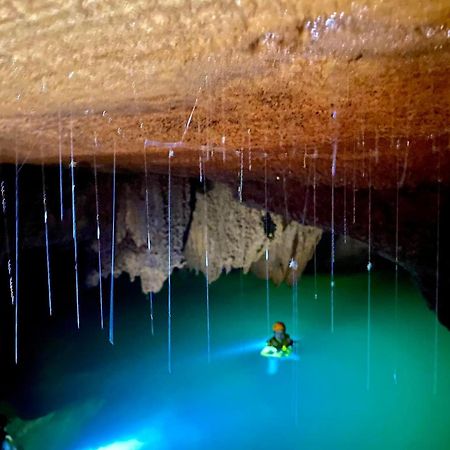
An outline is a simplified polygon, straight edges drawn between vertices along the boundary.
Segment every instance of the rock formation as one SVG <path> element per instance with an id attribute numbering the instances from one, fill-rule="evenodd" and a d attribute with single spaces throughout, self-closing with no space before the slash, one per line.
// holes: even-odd
<path id="1" fill-rule="evenodd" d="M 146 293 L 160 291 L 168 275 L 168 250 L 169 225 L 168 206 L 168 188 L 167 177 L 155 175 L 146 176 L 128 177 L 128 182 L 120 184 L 117 203 L 116 228 L 116 252 L 114 276 L 118 277 L 121 273 L 128 273 L 132 281 L 137 277 L 140 278 L 142 290 Z M 171 187 L 171 270 L 183 267 L 185 263 L 183 252 L 184 242 L 184 236 L 187 231 L 191 213 L 190 204 L 190 185 L 189 180 L 173 177 Z M 103 277 L 109 276 L 111 269 L 111 236 L 108 232 L 102 242 L 102 249 Z M 95 284 L 99 274 L 95 272 L 90 284 Z M 93 249 L 97 248 L 94 242 Z"/>
<path id="2" fill-rule="evenodd" d="M 281 217 L 276 215 L 270 215 L 275 216 L 274 221 L 277 225 L 278 232 L 275 232 L 274 237 L 268 248 L 268 270 L 270 278 L 277 284 L 284 282 L 291 284 L 302 274 L 309 260 L 313 257 L 316 246 L 320 239 L 322 234 L 322 230 L 311 226 L 306 226 L 294 221 L 285 224 Z M 252 264 L 251 271 L 261 278 L 266 278 L 266 255 L 263 255 L 256 261 Z M 294 261 L 294 265 L 290 267 L 290 261 Z"/>
<path id="3" fill-rule="evenodd" d="M 305 226 L 293 221 L 286 225 L 281 215 L 271 214 L 270 219 L 273 223 L 274 231 L 269 233 L 265 229 L 265 211 L 246 206 L 234 198 L 229 188 L 221 184 L 215 184 L 214 188 L 206 193 L 197 193 L 195 210 L 185 250 L 185 255 L 188 267 L 208 275 L 210 282 L 216 280 L 224 270 L 227 274 L 232 268 L 242 268 L 245 273 L 250 270 L 262 278 L 266 278 L 265 250 L 268 249 L 269 259 L 268 269 L 270 278 L 278 284 L 283 281 L 292 282 L 289 266 L 291 258 L 297 261 L 296 277 L 300 276 L 313 254 L 322 230 L 313 227 Z M 207 252 L 207 262 L 205 257 Z"/>
<path id="4" fill-rule="evenodd" d="M 190 200 L 190 181 L 185 179 L 175 178 L 172 185 L 171 269 L 186 267 L 208 274 L 209 282 L 215 281 L 223 272 L 227 273 L 234 268 L 242 268 L 245 273 L 250 270 L 262 278 L 266 278 L 265 249 L 269 251 L 269 277 L 278 284 L 284 281 L 291 283 L 293 279 L 289 264 L 291 258 L 298 262 L 294 277 L 299 277 L 313 254 L 322 230 L 292 221 L 286 225 L 281 215 L 269 215 L 274 227 L 272 234 L 266 232 L 264 211 L 244 205 L 235 198 L 227 186 L 218 183 L 206 193 L 197 192 L 193 210 Z M 132 280 L 139 278 L 144 293 L 160 291 L 168 275 L 168 244 L 167 177 L 149 174 L 146 181 L 145 177 L 124 177 L 119 185 L 116 218 L 116 238 L 115 277 L 127 272 Z M 111 229 L 102 234 L 102 273 L 105 278 L 109 276 L 111 267 Z M 98 272 L 94 269 L 89 278 L 89 285 L 98 284 Z M 97 244 L 95 239 L 91 247 L 97 252 Z M 206 269 L 206 257 L 209 264 Z"/>

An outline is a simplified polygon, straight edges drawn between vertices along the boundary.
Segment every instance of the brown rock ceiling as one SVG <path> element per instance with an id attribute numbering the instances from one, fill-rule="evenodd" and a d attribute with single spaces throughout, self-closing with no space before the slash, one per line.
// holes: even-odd
<path id="1" fill-rule="evenodd" d="M 232 1 L 117 1 L 97 2 L 85 0 L 28 2 L 5 1 L 0 8 L 0 162 L 11 162 L 58 163 L 60 149 L 66 165 L 72 144 L 76 161 L 83 166 L 92 164 L 94 150 L 103 169 L 110 170 L 115 150 L 119 169 L 143 171 L 145 147 L 149 171 L 159 173 L 167 172 L 168 148 L 173 148 L 172 174 L 198 177 L 200 156 L 203 160 L 206 177 L 226 182 L 237 191 L 242 164 L 244 200 L 262 205 L 266 167 L 269 190 L 268 208 L 310 224 L 314 221 L 311 206 L 311 185 L 318 184 L 317 225 L 330 228 L 332 168 L 335 154 L 335 224 L 339 233 L 347 223 L 349 234 L 362 240 L 368 240 L 367 187 L 373 185 L 373 248 L 393 259 L 395 251 L 395 187 L 400 185 L 400 262 L 418 276 L 430 305 L 434 302 L 436 212 L 436 181 L 442 179 L 442 211 L 448 211 L 448 186 L 450 182 L 449 122 L 450 112 L 450 1 L 378 0 Z M 441 319 L 450 325 L 449 301 L 440 303 Z M 356 191 L 357 219 L 355 223 L 349 218 L 352 194 Z M 449 277 L 441 277 L 441 297 L 450 293 Z M 440 228 L 450 227 L 450 222 L 446 214 Z M 446 250 L 440 265 L 450 264 Z"/>
<path id="2" fill-rule="evenodd" d="M 76 161 L 91 164 L 95 135 L 100 162 L 109 167 L 115 146 L 120 167 L 142 171 L 144 141 L 153 144 L 147 147 L 150 171 L 167 171 L 167 142 L 177 142 L 172 166 L 175 173 L 197 175 L 199 153 L 207 155 L 206 171 L 210 177 L 230 181 L 236 178 L 242 154 L 246 179 L 262 179 L 266 153 L 269 178 L 282 173 L 304 184 L 309 181 L 303 168 L 315 164 L 318 183 L 329 184 L 333 145 L 337 147 L 336 185 L 344 183 L 344 172 L 355 172 L 356 186 L 367 186 L 367 161 L 372 160 L 372 184 L 380 188 L 395 186 L 397 157 L 402 159 L 401 183 L 414 186 L 436 176 L 435 158 L 429 158 L 433 150 L 440 152 L 443 182 L 449 182 L 448 121 L 450 106 L 448 71 L 450 64 L 449 37 L 450 1 L 369 1 L 356 5 L 348 1 L 242 1 L 228 2 L 188 1 L 137 2 L 34 2 L 8 1 L 0 8 L 0 105 L 0 149 L 2 162 L 14 162 L 16 150 L 20 161 L 57 163 L 60 140 L 64 159 L 68 162 L 71 128 Z"/>

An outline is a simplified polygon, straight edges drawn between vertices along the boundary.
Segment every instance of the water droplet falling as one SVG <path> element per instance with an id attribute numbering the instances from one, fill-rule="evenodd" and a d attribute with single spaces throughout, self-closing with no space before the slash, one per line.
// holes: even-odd
<path id="1" fill-rule="evenodd" d="M 71 190 L 72 212 L 72 232 L 74 252 L 74 260 L 75 282 L 76 308 L 76 314 L 77 328 L 80 328 L 80 320 L 79 297 L 78 261 L 77 231 L 76 210 L 76 195 L 75 172 L 74 150 L 73 129 L 73 123 L 71 118 L 70 123 L 70 161 L 71 183 Z"/>
<path id="2" fill-rule="evenodd" d="M 63 199 L 63 175 L 62 152 L 62 135 L 61 114 L 58 110 L 58 137 L 59 135 L 58 141 L 59 163 L 59 183 L 60 205 L 60 220 L 63 221 L 64 212 Z"/>
<path id="3" fill-rule="evenodd" d="M 265 255 L 266 285 L 266 309 L 267 327 L 270 333 L 270 296 L 269 275 L 269 252 L 268 243 L 265 250 Z"/>
<path id="4" fill-rule="evenodd" d="M 334 332 L 334 289 L 335 285 L 334 276 L 335 252 L 335 182 L 336 168 L 337 146 L 337 142 L 333 140 L 332 149 L 332 155 L 331 178 L 331 244 L 331 252 L 330 275 L 330 287 L 331 327 L 331 332 Z"/>
<path id="5" fill-rule="evenodd" d="M 433 394 L 437 396 L 438 376 L 438 360 L 439 338 L 439 292 L 440 270 L 440 237 L 441 205 L 441 158 L 440 149 L 437 149 L 438 153 L 437 158 L 437 181 L 436 204 L 436 257 L 435 280 L 435 313 L 434 336 L 434 351 L 433 374 Z"/>
<path id="6" fill-rule="evenodd" d="M 198 100 L 198 96 L 195 100 L 195 102 L 189 116 L 184 128 L 181 140 L 181 142 L 184 142 L 184 139 L 189 129 L 193 116 L 195 110 L 197 106 Z M 199 93 L 201 92 L 201 88 L 200 86 Z"/>
<path id="7" fill-rule="evenodd" d="M 151 333 L 153 337 L 154 335 L 154 318 L 153 299 L 153 292 L 150 292 L 149 295 L 150 310 L 151 328 Z"/>
<path id="8" fill-rule="evenodd" d="M 48 226 L 47 196 L 46 189 L 45 171 L 45 167 L 43 157 L 42 160 L 41 166 L 42 184 L 42 193 L 43 213 L 44 225 L 45 245 L 46 255 L 47 277 L 48 301 L 49 313 L 50 317 L 52 314 L 52 301 L 51 278 L 50 260 L 49 249 Z"/>
<path id="9" fill-rule="evenodd" d="M 289 265 L 290 270 L 291 268 L 292 282 L 292 312 L 293 320 L 292 318 L 293 330 L 293 335 L 298 337 L 298 298 L 297 281 L 298 275 L 297 277 L 298 264 L 295 259 L 291 258 Z"/>
<path id="10" fill-rule="evenodd" d="M 239 181 L 238 194 L 240 203 L 242 203 L 243 197 L 243 153 L 243 149 L 241 149 L 239 153 L 240 157 L 240 164 L 239 177 Z"/>
<path id="11" fill-rule="evenodd" d="M 299 333 L 298 316 L 299 318 L 298 303 L 298 283 L 297 278 L 298 263 L 292 258 L 289 264 L 289 268 L 291 269 L 292 277 L 292 325 L 293 335 L 296 341 L 298 339 Z M 298 425 L 298 411 L 299 407 L 298 403 L 299 391 L 298 363 L 298 358 L 294 361 L 293 372 L 293 405 L 294 421 L 295 425 Z"/>
<path id="12" fill-rule="evenodd" d="M 309 195 L 311 172 L 310 167 L 308 167 L 308 173 L 305 186 L 304 202 L 303 209 L 302 221 L 302 225 L 305 225 L 309 203 Z"/>
<path id="13" fill-rule="evenodd" d="M 410 141 L 408 140 L 407 139 L 406 144 L 404 156 L 403 170 L 401 178 L 399 184 L 400 182 L 400 186 L 403 186 L 405 182 L 407 173 L 408 159 L 409 152 L 410 146 Z"/>
<path id="14" fill-rule="evenodd" d="M 171 322 L 171 281 L 172 261 L 171 257 L 172 245 L 171 226 L 172 218 L 171 205 L 172 187 L 171 164 L 171 160 L 174 155 L 173 149 L 169 149 L 168 154 L 168 196 L 167 200 L 168 204 L 167 206 L 168 226 L 168 295 L 167 299 L 168 307 L 168 356 L 168 371 L 170 375 L 172 372 L 172 354 L 171 341 L 172 337 Z"/>
<path id="15" fill-rule="evenodd" d="M 201 155 L 199 157 L 199 182 L 202 183 L 203 181 L 203 163 Z"/>
<path id="16" fill-rule="evenodd" d="M 372 198 L 371 157 L 369 150 L 368 165 L 368 252 L 367 275 L 367 373 L 366 386 L 367 390 L 370 390 L 371 376 L 371 307 L 372 309 L 371 300 L 371 278 L 372 264 L 371 260 L 372 244 Z"/>
<path id="17" fill-rule="evenodd" d="M 209 260 L 208 256 L 209 246 L 208 223 L 208 201 L 206 187 L 206 176 L 204 176 L 203 180 L 204 210 L 203 209 L 204 236 L 205 258 L 205 280 L 206 304 L 207 346 L 207 354 L 208 362 L 212 361 L 211 360 L 211 351 L 210 328 L 210 307 L 209 284 Z"/>
<path id="18" fill-rule="evenodd" d="M 4 225 L 5 242 L 7 261 L 7 266 L 9 281 L 9 289 L 11 301 L 11 304 L 14 305 L 15 298 L 14 291 L 14 285 L 12 273 L 12 267 L 10 247 L 9 236 L 9 232 L 7 216 L 7 209 L 6 188 L 6 184 L 4 180 L 2 180 L 1 183 L 2 208 L 3 219 Z"/>
<path id="19" fill-rule="evenodd" d="M 15 305 L 15 323 L 14 328 L 15 342 L 14 346 L 15 362 L 17 365 L 18 361 L 18 343 L 19 339 L 18 335 L 19 319 L 18 311 L 19 313 L 19 193 L 19 174 L 18 151 L 16 146 L 15 173 Z"/>
<path id="20" fill-rule="evenodd" d="M 319 154 L 316 149 L 314 155 L 313 178 L 313 224 L 315 228 L 317 225 L 316 196 L 317 185 L 316 176 L 316 161 Z M 317 280 L 317 254 L 315 249 L 314 256 L 314 296 L 316 300 L 318 299 Z"/>
<path id="21" fill-rule="evenodd" d="M 109 342 L 114 345 L 114 282 L 115 260 L 115 233 L 116 211 L 116 142 L 114 138 L 113 143 L 113 161 L 112 184 L 112 199 L 111 220 L 112 224 L 111 229 L 111 254 L 110 287 L 110 299 L 109 322 Z"/>
<path id="22" fill-rule="evenodd" d="M 353 172 L 353 180 L 352 199 L 352 224 L 356 224 L 356 149 L 354 144 L 353 149 L 353 166 L 352 164 Z"/>
<path id="23" fill-rule="evenodd" d="M 149 200 L 149 192 L 148 177 L 147 154 L 145 143 L 144 144 L 144 169 L 145 189 L 145 193 L 146 215 L 146 221 L 147 243 L 147 248 L 150 253 L 151 250 L 151 242 L 150 223 Z"/>
<path id="24" fill-rule="evenodd" d="M 287 193 L 286 182 L 286 177 L 284 171 L 283 174 L 283 179 L 282 177 L 283 185 L 283 191 L 284 209 L 284 214 L 286 222 L 289 218 L 288 203 Z"/>
<path id="25" fill-rule="evenodd" d="M 222 147 L 222 162 L 225 163 L 226 159 L 226 154 L 225 145 L 226 139 L 225 135 L 222 135 L 221 141 Z"/>
<path id="26" fill-rule="evenodd" d="M 265 259 L 266 281 L 266 316 L 267 328 L 270 333 L 270 324 L 270 302 L 269 279 L 269 243 L 267 241 L 265 251 Z M 268 234 L 268 198 L 267 175 L 267 153 L 264 153 L 264 193 L 265 197 L 264 224 L 266 239 Z"/>
<path id="27" fill-rule="evenodd" d="M 343 205 L 344 209 L 343 214 L 343 232 L 344 244 L 348 243 L 347 242 L 347 174 L 346 165 L 344 162 L 343 174 L 344 178 L 343 195 Z"/>
<path id="28" fill-rule="evenodd" d="M 396 149 L 396 180 L 395 221 L 395 270 L 394 293 L 394 314 L 395 334 L 396 338 L 395 343 L 395 361 L 393 374 L 393 378 L 395 385 L 398 381 L 397 365 L 398 359 L 398 342 L 397 338 L 398 330 L 398 289 L 399 267 L 399 193 L 400 189 L 399 174 L 399 149 L 400 145 L 398 140 L 397 142 Z"/>
<path id="29" fill-rule="evenodd" d="M 251 130 L 249 129 L 247 130 L 248 136 L 248 171 L 252 171 L 252 155 L 251 136 Z"/>
<path id="30" fill-rule="evenodd" d="M 103 296 L 103 288 L 102 284 L 103 276 L 102 272 L 101 239 L 100 214 L 99 196 L 98 189 L 97 159 L 97 147 L 98 145 L 97 138 L 95 135 L 94 142 L 94 183 L 95 197 L 96 219 L 96 227 L 97 249 L 97 257 L 99 280 L 99 297 L 100 319 L 101 329 L 105 328 L 104 327 Z"/>

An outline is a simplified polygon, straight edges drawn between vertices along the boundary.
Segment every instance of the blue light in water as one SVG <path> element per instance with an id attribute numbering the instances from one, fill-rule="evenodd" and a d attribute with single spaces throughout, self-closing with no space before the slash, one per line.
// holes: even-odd
<path id="1" fill-rule="evenodd" d="M 140 441 L 136 439 L 126 440 L 128 441 L 115 442 L 105 446 L 99 447 L 95 450 L 138 450 L 142 448 L 144 444 Z"/>
<path id="2" fill-rule="evenodd" d="M 266 345 L 266 341 L 258 340 L 257 341 L 245 342 L 235 346 L 219 349 L 215 353 L 215 357 L 224 357 L 237 355 L 250 354 L 255 353 L 253 354 L 258 354 L 261 349 Z"/>
<path id="3" fill-rule="evenodd" d="M 269 375 L 275 375 L 278 371 L 278 370 L 279 364 L 278 366 L 279 361 L 276 359 L 272 358 L 268 358 L 267 373 Z"/>

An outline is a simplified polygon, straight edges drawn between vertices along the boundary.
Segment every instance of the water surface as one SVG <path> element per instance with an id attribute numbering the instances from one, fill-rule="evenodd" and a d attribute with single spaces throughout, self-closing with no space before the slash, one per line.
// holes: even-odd
<path id="1" fill-rule="evenodd" d="M 55 405 L 55 412 L 29 424 L 19 432 L 24 449 L 45 450 L 130 449 L 274 449 L 346 449 L 353 448 L 376 449 L 450 449 L 449 407 L 450 389 L 450 333 L 439 325 L 437 391 L 434 396 L 434 318 L 413 283 L 406 276 L 400 279 L 397 322 L 395 318 L 394 273 L 374 271 L 373 276 L 370 347 L 367 340 L 367 274 L 336 276 L 334 334 L 330 329 L 329 276 L 318 276 L 318 300 L 314 299 L 314 277 L 306 274 L 298 284 L 299 324 L 297 358 L 274 365 L 258 354 L 268 334 L 266 322 L 265 281 L 237 272 L 222 277 L 210 287 L 211 317 L 211 364 L 207 362 L 206 312 L 204 277 L 178 271 L 173 277 L 172 331 L 172 375 L 167 373 L 167 290 L 162 291 L 154 298 L 155 336 L 151 335 L 149 301 L 140 293 L 138 283 L 131 284 L 123 277 L 117 282 L 115 346 L 108 345 L 106 332 L 84 322 L 80 334 L 54 342 L 45 350 L 47 361 L 36 380 L 40 393 L 36 401 Z M 271 321 L 282 320 L 292 332 L 292 289 L 286 286 L 276 287 L 270 284 Z M 92 289 L 89 301 L 96 302 L 97 291 Z"/>

